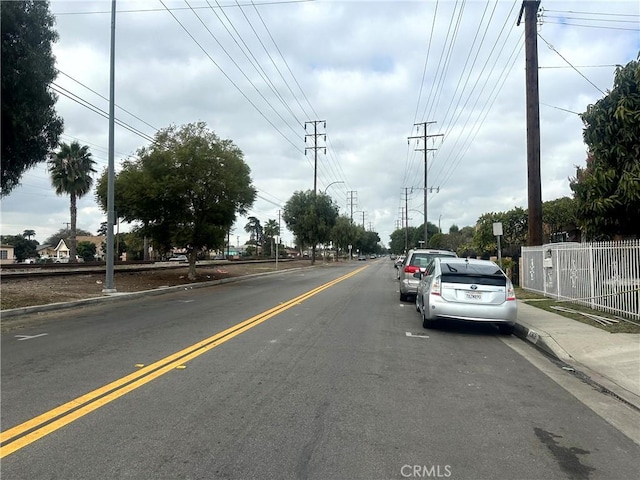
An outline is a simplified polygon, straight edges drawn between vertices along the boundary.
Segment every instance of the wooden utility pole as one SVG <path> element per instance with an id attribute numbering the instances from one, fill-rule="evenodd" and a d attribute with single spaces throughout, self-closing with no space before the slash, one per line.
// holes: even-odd
<path id="1" fill-rule="evenodd" d="M 540 131 L 539 108 L 538 63 L 537 38 L 537 13 L 541 0 L 523 0 L 517 24 L 519 26 L 524 12 L 525 23 L 526 80 L 526 103 L 527 137 L 528 219 L 528 246 L 534 246 L 542 245 L 542 206 L 540 160 Z"/>
<path id="2" fill-rule="evenodd" d="M 425 122 L 414 124 L 419 131 L 421 125 L 423 129 L 423 134 L 421 135 L 408 137 L 408 141 L 414 139 L 423 140 L 424 148 L 416 148 L 416 151 L 424 151 L 424 181 L 423 190 L 424 200 L 423 204 L 424 210 L 424 246 L 426 249 L 428 245 L 427 210 L 427 180 L 428 168 L 427 161 L 428 151 L 437 150 L 427 148 L 427 139 L 430 137 L 442 137 L 444 134 L 427 135 L 427 125 L 437 123 L 434 121 L 429 122 Z"/>
<path id="3" fill-rule="evenodd" d="M 322 123 L 324 128 L 326 129 L 326 121 L 316 120 L 314 121 L 307 121 L 304 126 L 306 132 L 307 128 L 308 123 L 309 124 L 313 125 L 313 134 L 305 134 L 305 144 L 307 141 L 307 137 L 313 137 L 313 145 L 309 147 L 305 147 L 305 156 L 308 149 L 309 150 L 314 150 L 314 196 L 317 192 L 317 174 L 318 154 L 318 150 L 323 149 L 326 156 L 326 147 L 319 145 L 318 140 L 318 136 L 323 136 L 326 142 L 326 134 L 320 133 L 318 131 L 318 124 Z"/>

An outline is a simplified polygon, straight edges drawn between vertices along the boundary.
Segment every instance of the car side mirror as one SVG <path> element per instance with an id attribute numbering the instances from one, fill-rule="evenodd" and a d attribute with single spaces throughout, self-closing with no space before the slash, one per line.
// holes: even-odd
<path id="1" fill-rule="evenodd" d="M 418 279 L 422 279 L 423 275 L 423 273 L 421 272 L 415 272 L 413 275 L 413 277 Z"/>

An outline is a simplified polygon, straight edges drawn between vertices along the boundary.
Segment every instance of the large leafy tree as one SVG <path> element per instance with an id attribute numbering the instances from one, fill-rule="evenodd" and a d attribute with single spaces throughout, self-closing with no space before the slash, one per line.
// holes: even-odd
<path id="1" fill-rule="evenodd" d="M 14 246 L 14 252 L 17 262 L 21 262 L 28 258 L 32 258 L 37 256 L 36 250 L 38 245 L 39 245 L 37 241 L 26 238 L 22 235 L 1 235 L 0 240 L 3 244 Z"/>
<path id="2" fill-rule="evenodd" d="M 587 239 L 607 239 L 629 236 L 640 236 L 640 61 L 636 60 L 616 69 L 613 89 L 604 97 L 594 104 L 588 106 L 586 112 L 581 115 L 584 125 L 583 138 L 589 149 L 589 153 L 585 167 L 578 167 L 576 175 L 570 183 L 577 205 L 577 214 L 581 228 Z"/>
<path id="3" fill-rule="evenodd" d="M 361 227 L 356 226 L 352 220 L 347 216 L 342 215 L 337 218 L 331 233 L 331 238 L 335 246 L 343 251 L 348 251 L 350 244 L 352 247 L 352 251 L 355 251 L 356 245 L 360 244 Z"/>
<path id="4" fill-rule="evenodd" d="M 576 216 L 576 201 L 569 197 L 563 197 L 549 201 L 543 203 L 542 208 L 544 230 L 544 234 L 547 242 L 552 241 L 558 241 L 559 236 L 575 230 L 578 224 L 578 220 Z"/>
<path id="5" fill-rule="evenodd" d="M 60 240 L 65 240 L 66 243 L 71 235 L 70 228 L 63 228 L 58 231 L 47 238 L 43 243 L 43 245 L 49 245 L 55 247 L 59 244 Z M 76 229 L 76 236 L 92 236 L 91 232 L 81 229 Z"/>
<path id="6" fill-rule="evenodd" d="M 377 232 L 371 231 L 365 231 L 361 226 L 359 227 L 362 231 L 360 235 L 361 242 L 360 247 L 360 252 L 371 253 L 380 253 L 381 248 L 378 242 L 380 242 L 380 238 Z"/>
<path id="7" fill-rule="evenodd" d="M 493 223 L 500 222 L 503 227 L 503 235 L 501 239 L 501 245 L 503 254 L 512 255 L 518 252 L 521 246 L 526 245 L 527 241 L 528 216 L 527 211 L 519 207 L 506 212 L 494 212 L 483 214 L 478 220 L 474 237 L 474 246 L 478 254 L 484 256 L 493 255 L 497 253 L 497 240 L 493 233 Z"/>
<path id="8" fill-rule="evenodd" d="M 315 263 L 316 246 L 320 243 L 328 243 L 331 239 L 331 232 L 338 218 L 338 208 L 333 202 L 330 196 L 323 193 L 315 193 L 311 190 L 295 192 L 285 205 L 283 212 L 283 218 L 288 228 L 295 236 L 301 247 L 310 246 L 312 250 L 312 264 Z"/>
<path id="9" fill-rule="evenodd" d="M 92 173 L 97 171 L 93 168 L 96 162 L 92 159 L 88 146 L 82 146 L 75 141 L 70 144 L 62 143 L 59 150 L 48 162 L 52 185 L 57 195 L 70 195 L 70 231 L 69 242 L 70 262 L 76 262 L 76 234 L 77 212 L 77 200 L 89 192 L 93 183 Z"/>
<path id="10" fill-rule="evenodd" d="M 195 262 L 200 251 L 223 247 L 227 232 L 234 223 L 237 214 L 245 214 L 255 201 L 256 191 L 252 185 L 249 166 L 245 163 L 242 151 L 230 139 L 221 139 L 201 121 L 180 126 L 170 126 L 158 132 L 152 145 L 138 150 L 138 158 L 125 161 L 120 172 L 116 175 L 114 203 L 119 217 L 129 222 L 141 222 L 140 233 L 151 237 L 159 248 L 167 251 L 172 247 L 186 248 L 189 259 L 189 279 L 196 279 Z M 98 202 L 105 211 L 107 202 L 107 172 L 99 180 L 96 196 Z"/>
<path id="11" fill-rule="evenodd" d="M 1 1 L 1 52 L 0 56 L 1 86 L 1 157 L 0 168 L 1 186 L 0 195 L 6 195 L 19 184 L 23 173 L 33 166 L 46 160 L 51 150 L 57 146 L 59 137 L 63 129 L 63 122 L 57 115 L 54 108 L 57 98 L 49 87 L 57 74 L 51 46 L 59 37 L 54 29 L 54 18 L 49 11 L 49 2 L 41 0 Z"/>

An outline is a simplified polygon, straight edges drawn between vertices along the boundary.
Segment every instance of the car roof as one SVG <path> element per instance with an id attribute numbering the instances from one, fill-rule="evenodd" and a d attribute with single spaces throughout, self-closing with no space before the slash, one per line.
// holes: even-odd
<path id="1" fill-rule="evenodd" d="M 447 250 L 429 249 L 415 249 L 408 251 L 407 258 L 417 254 L 440 255 L 455 258 L 458 256 L 455 252 Z"/>
<path id="2" fill-rule="evenodd" d="M 496 263 L 490 260 L 479 259 L 471 258 L 449 257 L 438 257 L 439 263 L 445 263 L 460 264 L 467 263 L 471 265 L 497 265 Z"/>

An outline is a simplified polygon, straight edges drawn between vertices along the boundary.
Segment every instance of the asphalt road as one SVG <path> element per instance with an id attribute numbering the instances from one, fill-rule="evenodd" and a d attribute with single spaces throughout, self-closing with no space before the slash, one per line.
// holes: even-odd
<path id="1" fill-rule="evenodd" d="M 394 269 L 386 259 L 302 271 L 51 314 L 32 326 L 1 336 L 2 424 L 2 479 L 13 479 L 359 479 L 436 478 L 467 479 L 637 479 L 640 448 L 508 345 L 521 340 L 501 337 L 492 326 L 461 326 L 425 331 L 412 304 L 399 302 Z"/>

